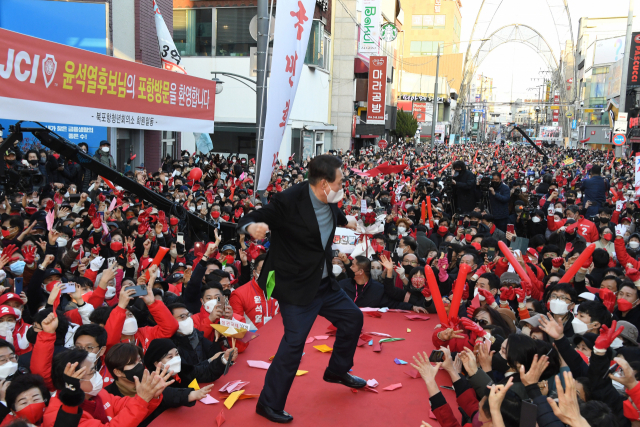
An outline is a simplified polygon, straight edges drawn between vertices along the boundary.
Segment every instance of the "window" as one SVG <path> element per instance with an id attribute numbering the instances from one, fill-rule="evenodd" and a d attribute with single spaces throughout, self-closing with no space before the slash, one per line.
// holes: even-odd
<path id="1" fill-rule="evenodd" d="M 330 46 L 330 40 L 328 35 L 324 31 L 324 24 L 319 20 L 314 20 L 312 26 L 306 53 L 304 60 L 305 64 L 319 68 L 329 70 Z"/>
<path id="2" fill-rule="evenodd" d="M 434 29 L 434 15 L 412 15 L 412 29 Z M 437 15 L 443 17 L 445 15 Z M 444 20 L 442 25 L 444 26 Z"/>
<path id="3" fill-rule="evenodd" d="M 439 29 L 445 28 L 446 24 L 446 15 L 435 15 L 434 24 L 434 28 Z"/>
<path id="4" fill-rule="evenodd" d="M 250 47 L 257 47 L 257 41 L 252 38 L 249 29 L 249 25 L 252 19 L 257 13 L 257 8 L 253 7 L 247 8 L 217 8 L 216 56 L 250 56 Z"/>
<path id="5" fill-rule="evenodd" d="M 170 131 L 162 131 L 162 158 L 164 158 L 168 155 L 175 159 L 176 157 L 175 133 Z"/>
<path id="6" fill-rule="evenodd" d="M 212 56 L 212 9 L 190 9 L 188 10 L 174 10 L 174 41 L 181 56 Z"/>
<path id="7" fill-rule="evenodd" d="M 459 37 L 460 37 L 461 27 L 460 22 L 457 17 L 457 16 L 454 15 L 454 33 Z"/>
<path id="8" fill-rule="evenodd" d="M 315 140 L 316 146 L 316 151 L 315 149 L 316 156 L 319 155 L 323 154 L 324 150 L 324 132 L 316 132 L 316 136 Z"/>
<path id="9" fill-rule="evenodd" d="M 411 41 L 410 46 L 410 55 L 437 55 L 438 45 L 440 43 L 440 53 L 443 54 L 444 42 L 438 41 Z"/>

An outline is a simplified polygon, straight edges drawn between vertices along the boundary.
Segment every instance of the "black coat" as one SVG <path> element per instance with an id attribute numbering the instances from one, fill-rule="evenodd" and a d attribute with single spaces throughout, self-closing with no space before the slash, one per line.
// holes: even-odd
<path id="1" fill-rule="evenodd" d="M 203 332 L 194 328 L 193 337 L 177 334 L 179 333 L 174 334 L 171 338 L 177 348 L 182 360 L 186 363 L 192 365 L 196 365 L 201 362 L 212 357 L 217 353 L 224 351 L 217 342 L 212 342 L 205 338 Z M 197 343 L 194 349 L 191 340 L 197 338 Z"/>
<path id="2" fill-rule="evenodd" d="M 265 291 L 268 276 L 271 271 L 275 271 L 275 285 L 272 295 L 276 300 L 295 305 L 309 305 L 315 297 L 322 278 L 323 271 L 326 265 L 334 290 L 340 290 L 339 286 L 332 273 L 332 263 L 333 255 L 331 250 L 336 226 L 345 226 L 348 222 L 344 214 L 338 209 L 337 204 L 329 204 L 333 214 L 333 227 L 325 248 L 322 247 L 320 228 L 311 201 L 309 183 L 303 182 L 273 196 L 269 204 L 258 210 L 254 210 L 242 218 L 238 225 L 238 230 L 251 223 L 265 222 L 271 231 L 270 247 L 257 283 Z"/>
<path id="3" fill-rule="evenodd" d="M 461 172 L 458 176 L 453 178 L 456 182 L 454 189 L 456 208 L 458 211 L 463 213 L 472 212 L 476 205 L 477 200 L 476 197 L 476 176 L 471 172 L 467 170 Z"/>
<path id="4" fill-rule="evenodd" d="M 362 285 L 357 285 L 353 279 L 347 278 L 338 283 L 343 290 L 355 303 L 359 307 L 364 307 L 381 308 L 386 307 L 396 309 L 412 310 L 414 305 L 407 303 L 390 299 L 385 294 L 385 289 L 382 283 L 370 279 L 368 283 L 363 288 Z M 356 285 L 357 287 L 357 298 L 356 295 Z"/>

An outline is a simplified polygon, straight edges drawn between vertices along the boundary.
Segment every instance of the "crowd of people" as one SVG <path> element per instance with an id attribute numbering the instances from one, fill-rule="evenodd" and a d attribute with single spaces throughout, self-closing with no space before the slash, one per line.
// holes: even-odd
<path id="1" fill-rule="evenodd" d="M 343 163 L 344 192 L 331 199 L 344 214 L 359 219 L 372 212 L 385 230 L 357 241 L 353 253 L 336 252 L 330 274 L 358 307 L 382 307 L 438 314 L 445 319 L 423 343 L 438 352 L 417 354 L 412 364 L 425 381 L 433 412 L 442 426 L 459 426 L 454 411 L 462 413 L 462 425 L 483 426 L 627 426 L 640 423 L 640 347 L 637 340 L 640 326 L 640 205 L 636 198 L 633 158 L 615 159 L 612 152 L 545 147 L 546 159 L 532 148 L 503 143 L 435 147 L 396 144 L 383 151 L 372 147 L 354 152 L 330 152 Z M 127 427 L 146 426 L 166 409 L 193 405 L 210 391 L 211 385 L 194 391 L 190 382 L 211 383 L 232 366 L 250 343 L 228 339 L 212 326 L 222 319 L 238 320 L 258 330 L 279 314 L 279 304 L 257 283 L 270 248 L 269 235 L 259 241 L 235 228 L 244 216 L 263 207 L 306 178 L 310 159 L 278 163 L 265 192 L 254 189 L 255 160 L 239 155 L 181 153 L 181 158 L 165 158 L 159 170 L 134 169 L 125 175 L 213 225 L 214 237 L 193 229 L 188 215 L 160 209 L 131 190 L 117 186 L 54 151 L 13 151 L 3 153 L 8 168 L 20 166 L 41 170 L 46 182 L 35 191 L 22 192 L 6 186 L 0 211 L 2 224 L 2 252 L 0 262 L 0 426 L 93 426 L 105 424 Z M 450 375 L 459 408 L 450 408 L 434 378 L 441 367 Z M 113 167 L 106 140 L 94 159 Z M 453 295 L 462 295 L 458 312 L 449 312 L 457 305 Z"/>

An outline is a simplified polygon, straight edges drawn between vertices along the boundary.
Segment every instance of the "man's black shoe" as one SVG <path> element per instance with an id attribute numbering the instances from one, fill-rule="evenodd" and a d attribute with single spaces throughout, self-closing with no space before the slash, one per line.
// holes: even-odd
<path id="1" fill-rule="evenodd" d="M 256 408 L 256 413 L 264 417 L 273 422 L 280 423 L 286 423 L 290 422 L 294 419 L 290 414 L 283 410 L 277 411 L 263 404 L 258 401 Z"/>
<path id="2" fill-rule="evenodd" d="M 327 368 L 324 373 L 323 380 L 327 382 L 334 383 L 342 384 L 348 387 L 353 388 L 362 388 L 366 386 L 366 381 L 356 376 L 347 373 L 340 375 L 336 374 L 332 372 Z"/>

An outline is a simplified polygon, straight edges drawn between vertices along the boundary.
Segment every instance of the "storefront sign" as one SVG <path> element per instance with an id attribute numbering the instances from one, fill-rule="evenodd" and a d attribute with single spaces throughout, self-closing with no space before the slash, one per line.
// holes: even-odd
<path id="1" fill-rule="evenodd" d="M 379 51 L 380 35 L 380 0 L 363 0 L 362 3 L 363 9 L 361 14 L 360 37 L 358 48 L 358 53 L 373 55 L 377 55 Z"/>
<path id="2" fill-rule="evenodd" d="M 394 41 L 397 37 L 398 33 L 398 31 L 395 25 L 391 23 L 387 23 L 382 26 L 381 31 L 381 38 L 386 41 L 390 42 Z"/>
<path id="3" fill-rule="evenodd" d="M 640 86 L 640 32 L 633 32 L 631 40 L 628 74 L 627 88 L 637 87 Z"/>
<path id="4" fill-rule="evenodd" d="M 385 124 L 386 85 L 387 56 L 370 56 L 370 62 L 368 83 L 367 110 L 367 124 Z"/>
<path id="5" fill-rule="evenodd" d="M 413 115 L 416 119 L 418 123 L 422 123 L 426 122 L 426 103 L 419 103 L 417 102 L 413 104 Z"/>
<path id="6" fill-rule="evenodd" d="M 0 39 L 4 41 L 0 54 L 0 117 L 19 120 L 26 119 L 51 122 L 68 122 L 71 116 L 75 125 L 117 127 L 139 129 L 182 131 L 213 132 L 214 118 L 215 83 L 209 80 L 168 72 L 164 70 L 79 49 L 66 46 L 6 30 L 0 28 Z"/>

